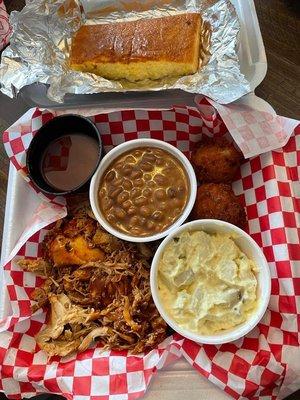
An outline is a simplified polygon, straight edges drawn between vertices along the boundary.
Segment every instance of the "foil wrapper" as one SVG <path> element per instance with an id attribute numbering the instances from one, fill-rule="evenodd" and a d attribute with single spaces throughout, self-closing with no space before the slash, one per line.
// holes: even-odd
<path id="1" fill-rule="evenodd" d="M 249 84 L 241 72 L 237 53 L 238 49 L 239 23 L 235 9 L 229 0 L 159 0 L 141 1 L 125 0 L 121 1 L 111 0 L 52 0 L 27 0 L 27 4 L 21 12 L 12 12 L 10 20 L 13 30 L 9 47 L 3 51 L 0 69 L 0 77 L 1 91 L 12 98 L 22 87 L 37 82 L 50 85 L 47 94 L 51 100 L 62 103 L 66 93 L 81 94 L 134 91 L 178 89 L 207 96 L 219 103 L 227 104 L 250 92 Z M 204 21 L 202 42 L 204 50 L 200 56 L 202 65 L 195 74 L 176 78 L 165 78 L 153 81 L 149 80 L 137 83 L 131 83 L 125 80 L 119 81 L 108 80 L 94 74 L 71 70 L 68 63 L 72 36 L 84 24 L 110 23 L 143 18 L 154 18 L 183 12 L 200 12 Z"/>

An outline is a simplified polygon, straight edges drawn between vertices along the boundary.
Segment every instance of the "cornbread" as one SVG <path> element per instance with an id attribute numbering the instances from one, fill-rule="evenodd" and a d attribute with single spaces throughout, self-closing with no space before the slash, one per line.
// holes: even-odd
<path id="1" fill-rule="evenodd" d="M 148 79 L 154 80 L 166 77 L 176 77 L 195 73 L 199 65 L 199 52 L 202 21 L 201 15 L 193 12 L 166 17 L 125 22 L 82 26 L 73 37 L 71 49 L 70 64 L 72 69 L 96 74 L 111 80 L 118 80 L 125 79 L 132 82 Z"/>

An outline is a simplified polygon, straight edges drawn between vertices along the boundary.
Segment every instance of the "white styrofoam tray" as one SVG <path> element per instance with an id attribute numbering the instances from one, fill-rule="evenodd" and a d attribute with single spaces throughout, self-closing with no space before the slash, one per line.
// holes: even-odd
<path id="1" fill-rule="evenodd" d="M 218 389 L 210 382 L 204 378 L 183 359 L 158 372 L 145 396 L 145 400 L 159 399 L 168 400 L 178 400 L 184 397 L 190 400 L 218 400 L 229 399 L 228 395 Z M 2 263 L 6 260 L 39 203 L 38 198 L 16 171 L 14 167 L 10 164 L 1 256 Z M 253 91 L 264 78 L 267 70 L 267 64 L 264 47 L 253 0 L 231 0 L 235 6 L 238 13 L 241 25 L 241 45 L 239 51 L 241 69 L 250 83 Z M 140 93 L 67 96 L 64 107 L 97 106 L 102 109 L 125 108 L 167 108 L 175 104 L 184 103 L 192 106 L 194 95 L 177 91 L 176 95 L 170 92 L 160 93 Z M 46 96 L 46 88 L 42 85 L 32 85 L 25 88 L 22 95 L 24 100 L 32 106 L 51 107 L 58 105 L 49 101 Z M 10 313 L 10 306 L 4 288 L 2 269 L 0 269 L 0 319 Z M 273 111 L 269 104 L 257 98 L 258 107 L 262 110 Z"/>
<path id="2" fill-rule="evenodd" d="M 193 369 L 185 360 L 182 359 L 177 362 L 158 372 L 145 396 L 145 400 L 153 400 L 157 399 L 168 400 L 180 400 L 187 395 L 189 400 L 219 400 L 230 399 L 226 393 L 221 391 L 210 382 Z M 15 244 L 26 226 L 30 220 L 39 203 L 38 197 L 16 170 L 14 166 L 10 165 L 4 224 L 3 238 L 1 258 L 2 262 L 7 259 Z M 2 271 L 4 270 L 0 269 L 0 319 L 10 313 L 10 304 L 5 290 L 1 290 L 4 286 Z M 256 107 L 262 111 L 274 113 L 272 107 L 262 99 L 257 98 L 253 93 L 244 98 L 244 103 L 255 101 Z"/>

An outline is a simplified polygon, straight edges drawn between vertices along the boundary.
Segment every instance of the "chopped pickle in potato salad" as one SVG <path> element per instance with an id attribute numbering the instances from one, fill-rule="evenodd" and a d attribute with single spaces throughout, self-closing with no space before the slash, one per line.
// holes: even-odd
<path id="1" fill-rule="evenodd" d="M 190 232 L 186 231 L 171 240 L 164 251 L 160 260 L 158 270 L 158 288 L 163 306 L 168 315 L 181 327 L 194 333 L 207 335 L 216 334 L 224 330 L 232 328 L 246 321 L 256 308 L 257 304 L 257 281 L 256 277 L 257 269 L 255 264 L 236 245 L 232 236 L 228 234 L 209 234 L 202 231 L 196 231 Z"/>

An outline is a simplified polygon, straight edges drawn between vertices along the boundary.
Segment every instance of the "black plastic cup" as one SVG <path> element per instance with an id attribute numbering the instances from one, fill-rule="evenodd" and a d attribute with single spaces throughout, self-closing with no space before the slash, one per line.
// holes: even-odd
<path id="1" fill-rule="evenodd" d="M 30 143 L 26 156 L 26 164 L 30 178 L 37 187 L 44 193 L 54 195 L 65 195 L 73 193 L 83 193 L 88 191 L 90 181 L 98 166 L 102 158 L 103 148 L 100 134 L 95 124 L 89 119 L 79 115 L 69 114 L 55 117 L 43 125 L 37 132 Z M 78 186 L 66 191 L 61 191 L 51 186 L 44 178 L 42 170 L 42 158 L 47 147 L 54 141 L 63 136 L 75 134 L 82 134 L 94 138 L 97 142 L 99 146 L 99 154 L 93 170 L 88 178 Z"/>

